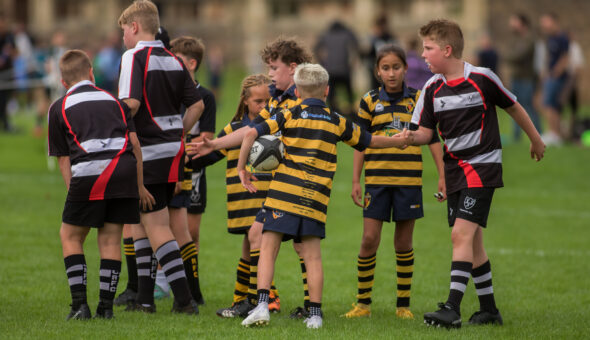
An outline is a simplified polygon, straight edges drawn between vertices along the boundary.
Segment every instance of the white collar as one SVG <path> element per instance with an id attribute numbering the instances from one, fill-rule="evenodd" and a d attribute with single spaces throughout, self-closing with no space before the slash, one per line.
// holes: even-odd
<path id="1" fill-rule="evenodd" d="M 77 88 L 81 86 L 88 85 L 94 85 L 94 83 L 89 80 L 83 80 L 79 82 L 70 87 L 67 91 L 67 95 L 68 94 Z"/>
<path id="2" fill-rule="evenodd" d="M 164 48 L 162 41 L 158 40 L 153 40 L 151 41 L 138 41 L 136 45 L 136 49 L 138 47 L 160 47 Z"/>

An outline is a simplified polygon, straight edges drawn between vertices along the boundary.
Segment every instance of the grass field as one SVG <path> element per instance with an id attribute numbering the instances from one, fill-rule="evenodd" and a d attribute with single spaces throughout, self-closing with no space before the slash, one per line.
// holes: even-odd
<path id="1" fill-rule="evenodd" d="M 425 154 L 424 195 L 426 217 L 417 223 L 414 239 L 416 262 L 412 293 L 412 309 L 417 318 L 411 322 L 395 319 L 395 269 L 392 225 L 385 226 L 379 254 L 373 297 L 373 315 L 370 319 L 348 320 L 338 317 L 349 309 L 356 292 L 356 261 L 362 229 L 361 212 L 350 200 L 352 148 L 340 146 L 339 166 L 334 183 L 327 222 L 327 237 L 322 244 L 325 275 L 323 307 L 325 315 L 324 328 L 309 332 L 302 323 L 288 319 L 288 311 L 302 303 L 303 295 L 298 260 L 289 243 L 284 244 L 277 263 L 276 281 L 281 295 L 282 313 L 272 316 L 270 326 L 263 329 L 243 329 L 237 320 L 222 320 L 215 315 L 215 309 L 230 305 L 236 266 L 240 255 L 241 238 L 226 233 L 225 191 L 223 178 L 225 163 L 216 164 L 208 170 L 208 205 L 201 228 L 200 277 L 206 302 L 198 317 L 170 315 L 171 299 L 158 301 L 158 314 L 127 313 L 118 308 L 113 321 L 64 322 L 70 303 L 58 233 L 66 190 L 58 171 L 47 171 L 45 139 L 35 139 L 30 132 L 33 119 L 32 115 L 22 114 L 14 119 L 23 132 L 17 135 L 0 135 L 0 339 L 25 338 L 127 338 L 146 339 L 169 338 L 305 338 L 355 339 L 390 338 L 587 338 L 590 327 L 590 250 L 590 150 L 574 146 L 548 149 L 545 160 L 536 164 L 528 158 L 528 146 L 523 143 L 507 145 L 504 150 L 504 177 L 506 188 L 496 191 L 485 239 L 493 268 L 496 299 L 505 321 L 504 327 L 465 327 L 455 331 L 427 328 L 422 322 L 422 314 L 434 310 L 437 302 L 447 299 L 451 250 L 450 231 L 446 226 L 445 207 L 434 200 L 436 178 L 431 155 Z M 98 260 L 95 231 L 86 243 L 89 303 L 93 312 L 98 298 Z M 230 119 L 236 104 L 232 94 L 238 93 L 239 74 L 225 86 L 217 122 L 218 130 Z M 467 319 L 479 306 L 471 282 L 462 306 L 463 320 Z M 506 115 L 500 114 L 502 128 L 509 127 Z M 124 269 L 119 289 L 126 286 L 126 273 Z"/>

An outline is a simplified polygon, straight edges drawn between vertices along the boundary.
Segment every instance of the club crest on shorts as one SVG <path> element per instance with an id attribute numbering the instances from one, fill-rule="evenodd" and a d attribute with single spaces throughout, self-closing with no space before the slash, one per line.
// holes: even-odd
<path id="1" fill-rule="evenodd" d="M 371 194 L 368 192 L 366 192 L 364 198 L 364 209 L 367 209 L 369 206 L 371 202 Z"/>
<path id="2" fill-rule="evenodd" d="M 277 219 L 282 217 L 284 216 L 284 212 L 276 210 L 273 210 L 272 213 L 273 219 Z"/>
<path id="3" fill-rule="evenodd" d="M 468 196 L 466 196 L 464 201 L 464 205 L 465 209 L 469 210 L 470 209 L 476 204 L 476 199 Z"/>

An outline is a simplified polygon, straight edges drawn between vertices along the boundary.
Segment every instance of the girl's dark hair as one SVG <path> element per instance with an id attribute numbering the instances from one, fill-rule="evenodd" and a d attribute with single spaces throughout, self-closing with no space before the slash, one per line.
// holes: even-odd
<path id="1" fill-rule="evenodd" d="M 379 82 L 382 82 L 378 74 L 379 63 L 385 56 L 389 54 L 393 54 L 397 56 L 402 62 L 405 67 L 407 67 L 406 54 L 404 50 L 400 46 L 393 44 L 387 44 L 378 49 L 376 56 L 374 68 L 374 75 Z"/>
<path id="2" fill-rule="evenodd" d="M 246 77 L 242 82 L 239 104 L 235 114 L 231 121 L 233 122 L 242 120 L 244 114 L 248 114 L 248 108 L 245 104 L 244 101 L 250 97 L 250 88 L 261 85 L 267 85 L 271 83 L 271 81 L 269 77 L 263 74 L 255 74 Z"/>

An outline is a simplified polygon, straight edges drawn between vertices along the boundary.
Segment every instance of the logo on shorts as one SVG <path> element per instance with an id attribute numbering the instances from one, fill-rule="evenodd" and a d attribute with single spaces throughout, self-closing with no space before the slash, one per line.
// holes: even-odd
<path id="1" fill-rule="evenodd" d="M 453 208 L 449 208 L 449 215 L 452 216 L 453 214 Z"/>
<path id="2" fill-rule="evenodd" d="M 364 198 L 364 209 L 367 209 L 369 206 L 371 202 L 371 194 L 368 192 L 366 192 Z"/>
<path id="3" fill-rule="evenodd" d="M 272 213 L 273 219 L 277 219 L 282 217 L 284 216 L 284 212 L 279 211 L 277 210 L 273 210 Z"/>
<path id="4" fill-rule="evenodd" d="M 382 112 L 384 110 L 384 106 L 380 103 L 378 103 L 375 108 L 375 112 Z"/>
<path id="5" fill-rule="evenodd" d="M 476 199 L 468 196 L 466 196 L 464 201 L 464 205 L 465 209 L 470 210 L 476 203 Z"/>

